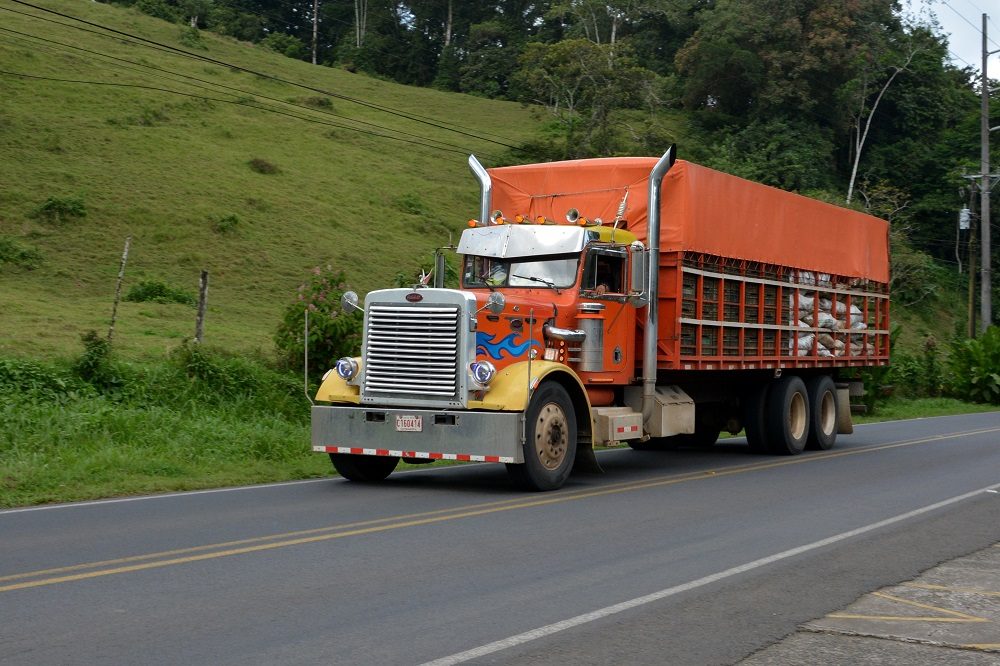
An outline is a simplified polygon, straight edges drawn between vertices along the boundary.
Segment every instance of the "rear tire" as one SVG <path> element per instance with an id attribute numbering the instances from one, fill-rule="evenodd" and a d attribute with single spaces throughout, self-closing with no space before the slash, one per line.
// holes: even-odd
<path id="1" fill-rule="evenodd" d="M 770 384 L 762 383 L 753 387 L 746 392 L 742 400 L 743 414 L 743 423 L 748 444 L 751 452 L 757 454 L 764 454 L 769 452 L 769 434 L 766 421 L 766 408 Z"/>
<path id="2" fill-rule="evenodd" d="M 799 376 L 787 375 L 776 382 L 768 393 L 766 409 L 766 428 L 769 436 L 768 443 L 770 452 L 777 455 L 797 455 L 803 451 L 809 435 L 810 419 L 809 401 L 805 384 Z"/>
<path id="3" fill-rule="evenodd" d="M 810 378 L 806 383 L 810 414 L 810 426 L 806 449 L 811 450 L 828 450 L 833 447 L 836 441 L 838 426 L 838 401 L 836 387 L 832 379 L 827 375 Z"/>
<path id="4" fill-rule="evenodd" d="M 330 453 L 330 458 L 335 469 L 341 476 L 352 481 L 364 483 L 378 483 L 388 477 L 398 464 L 400 458 L 389 456 L 373 456 L 353 454 Z"/>
<path id="5" fill-rule="evenodd" d="M 537 491 L 553 490 L 562 486 L 568 477 L 575 461 L 577 442 L 576 417 L 569 394 L 559 383 L 549 381 L 542 383 L 531 399 L 525 417 L 525 432 L 526 438 L 523 448 L 524 464 L 507 464 L 508 475 L 522 488 Z"/>

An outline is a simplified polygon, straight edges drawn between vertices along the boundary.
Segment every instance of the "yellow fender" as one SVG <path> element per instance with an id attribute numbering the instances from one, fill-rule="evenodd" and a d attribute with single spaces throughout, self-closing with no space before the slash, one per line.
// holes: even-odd
<path id="1" fill-rule="evenodd" d="M 315 399 L 318 401 L 339 403 L 360 404 L 360 387 L 355 385 L 351 385 L 341 378 L 336 372 L 331 370 L 327 374 L 316 394 Z M 360 366 L 361 360 L 360 356 L 354 359 Z"/>
<path id="2" fill-rule="evenodd" d="M 521 362 L 508 366 L 498 373 L 482 400 L 469 402 L 469 409 L 486 409 L 500 411 L 515 411 L 524 412 L 527 408 L 531 395 L 543 380 L 558 381 L 567 389 L 577 416 L 578 446 L 574 472 L 602 472 L 593 449 L 593 431 L 589 398 L 584 386 L 578 376 L 564 364 L 548 361 L 531 361 L 529 378 L 529 362 Z"/>
<path id="3" fill-rule="evenodd" d="M 468 404 L 470 409 L 485 409 L 497 411 L 525 411 L 531 395 L 543 379 L 555 373 L 560 373 L 559 380 L 567 384 L 575 384 L 579 389 L 579 393 L 586 399 L 586 392 L 582 383 L 577 375 L 565 365 L 557 362 L 536 360 L 531 362 L 519 362 L 506 367 L 498 372 L 486 393 L 481 400 L 470 400 Z M 567 385 L 571 395 L 575 392 Z M 589 399 L 586 405 L 589 413 Z M 529 384 L 529 365 L 531 375 Z"/>

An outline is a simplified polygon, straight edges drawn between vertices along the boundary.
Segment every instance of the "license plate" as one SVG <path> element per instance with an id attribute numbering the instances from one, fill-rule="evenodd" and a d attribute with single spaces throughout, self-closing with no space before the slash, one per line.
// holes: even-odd
<path id="1" fill-rule="evenodd" d="M 422 415 L 396 415 L 396 431 L 401 432 L 422 432 Z"/>

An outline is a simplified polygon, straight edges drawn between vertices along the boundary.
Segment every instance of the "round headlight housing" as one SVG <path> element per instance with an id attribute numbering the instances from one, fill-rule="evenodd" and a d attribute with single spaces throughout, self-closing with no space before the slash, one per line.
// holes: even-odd
<path id="1" fill-rule="evenodd" d="M 339 377 L 346 381 L 353 379 L 358 373 L 359 367 L 357 361 L 349 357 L 345 357 L 338 360 L 335 365 L 335 369 Z"/>
<path id="2" fill-rule="evenodd" d="M 469 365 L 470 374 L 474 382 L 484 387 L 489 385 L 496 375 L 496 369 L 494 365 L 488 361 L 475 361 Z"/>

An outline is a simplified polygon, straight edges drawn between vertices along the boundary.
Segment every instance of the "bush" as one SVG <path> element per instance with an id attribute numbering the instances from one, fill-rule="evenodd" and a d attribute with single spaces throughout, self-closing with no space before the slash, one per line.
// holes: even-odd
<path id="1" fill-rule="evenodd" d="M 196 27 L 191 27 L 189 26 L 181 29 L 179 41 L 183 46 L 194 49 L 207 50 L 207 48 L 201 34 L 200 30 Z"/>
<path id="2" fill-rule="evenodd" d="M 230 215 L 223 216 L 213 221 L 212 227 L 215 232 L 224 235 L 235 231 L 240 222 L 239 216 L 235 214 L 228 214 Z"/>
<path id="3" fill-rule="evenodd" d="M 87 213 L 85 204 L 80 197 L 50 197 L 32 212 L 32 217 L 53 223 L 62 224 L 74 219 L 85 217 Z"/>
<path id="4" fill-rule="evenodd" d="M 248 163 L 251 170 L 261 174 L 270 175 L 280 173 L 280 169 L 272 163 L 266 160 L 259 158 L 253 158 Z"/>
<path id="5" fill-rule="evenodd" d="M 950 380 L 950 391 L 958 398 L 975 402 L 1000 404 L 1000 328 L 991 325 L 978 339 L 960 340 L 953 343 L 949 363 L 951 373 Z"/>
<path id="6" fill-rule="evenodd" d="M 91 330 L 81 336 L 84 347 L 84 352 L 74 364 L 73 371 L 78 378 L 102 392 L 114 392 L 123 385 L 124 380 L 116 366 L 112 363 L 111 345 L 110 341 L 97 335 L 96 331 Z"/>
<path id="7" fill-rule="evenodd" d="M 310 52 L 302 40 L 292 35 L 280 32 L 272 32 L 259 42 L 263 46 L 291 58 L 300 59 L 305 59 Z"/>
<path id="8" fill-rule="evenodd" d="M 275 343 L 289 366 L 299 370 L 303 368 L 304 346 L 303 341 L 305 310 L 309 310 L 309 375 L 316 377 L 329 369 L 338 358 L 357 355 L 360 347 L 362 326 L 362 318 L 360 312 L 344 313 L 340 305 L 340 298 L 347 289 L 344 274 L 328 267 L 313 269 L 311 279 L 299 287 L 295 300 L 287 306 L 275 336 Z"/>
<path id="9" fill-rule="evenodd" d="M 161 282 L 155 281 L 143 281 L 129 289 L 125 297 L 125 301 L 134 302 L 175 303 L 192 306 L 196 306 L 197 301 L 192 293 L 171 287 Z"/>
<path id="10" fill-rule="evenodd" d="M 40 252 L 34 248 L 25 246 L 21 244 L 13 238 L 6 236 L 0 236 L 0 266 L 8 264 L 29 270 L 32 270 L 39 267 L 42 262 L 42 256 Z"/>
<path id="11" fill-rule="evenodd" d="M 0 394 L 22 394 L 37 398 L 55 400 L 71 396 L 80 386 L 65 371 L 33 361 L 16 359 L 0 359 Z"/>

